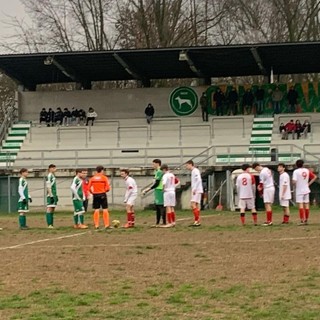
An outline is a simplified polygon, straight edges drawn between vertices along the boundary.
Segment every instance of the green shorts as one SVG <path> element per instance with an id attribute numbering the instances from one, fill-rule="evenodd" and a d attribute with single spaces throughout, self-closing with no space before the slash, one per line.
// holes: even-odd
<path id="1" fill-rule="evenodd" d="M 83 204 L 83 201 L 81 200 L 73 200 L 74 212 L 75 215 L 78 214 L 84 213 L 85 212 Z"/>
<path id="2" fill-rule="evenodd" d="M 24 213 L 25 212 L 29 212 L 29 206 L 28 202 L 24 203 L 21 201 L 19 201 L 18 204 L 18 212 Z"/>
<path id="3" fill-rule="evenodd" d="M 154 191 L 155 205 L 162 205 L 164 204 L 163 191 L 162 189 L 155 189 Z"/>
<path id="4" fill-rule="evenodd" d="M 51 207 L 53 208 L 57 206 L 58 202 L 58 196 L 53 196 L 53 202 L 51 202 L 51 197 L 49 196 L 47 196 L 47 207 Z"/>

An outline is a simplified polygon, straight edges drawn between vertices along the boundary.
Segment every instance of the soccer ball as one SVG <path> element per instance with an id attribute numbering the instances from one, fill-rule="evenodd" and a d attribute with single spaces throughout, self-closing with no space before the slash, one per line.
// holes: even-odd
<path id="1" fill-rule="evenodd" d="M 112 225 L 114 228 L 118 228 L 120 225 L 120 221 L 118 220 L 114 220 L 112 221 Z"/>

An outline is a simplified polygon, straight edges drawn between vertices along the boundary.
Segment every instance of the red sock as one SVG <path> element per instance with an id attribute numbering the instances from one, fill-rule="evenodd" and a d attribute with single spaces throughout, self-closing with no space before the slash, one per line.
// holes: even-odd
<path id="1" fill-rule="evenodd" d="M 242 224 L 245 224 L 245 217 L 244 213 L 241 213 L 240 215 L 240 219 Z"/>
<path id="2" fill-rule="evenodd" d="M 305 220 L 307 221 L 309 218 L 309 213 L 310 213 L 309 209 L 305 209 Z"/>
<path id="3" fill-rule="evenodd" d="M 167 221 L 170 225 L 172 222 L 172 216 L 170 211 L 168 214 L 167 212 Z"/>
<path id="4" fill-rule="evenodd" d="M 257 213 L 255 212 L 256 213 L 252 213 L 252 217 L 255 225 L 256 223 L 257 225 Z"/>
<path id="5" fill-rule="evenodd" d="M 197 212 L 196 221 L 200 222 L 200 209 L 197 209 Z"/>
<path id="6" fill-rule="evenodd" d="M 127 223 L 130 224 L 131 220 L 131 212 L 127 212 Z"/>
<path id="7" fill-rule="evenodd" d="M 130 220 L 133 227 L 135 223 L 135 213 L 133 212 L 129 213 L 131 214 L 131 219 Z"/>
<path id="8" fill-rule="evenodd" d="M 284 214 L 283 218 L 283 222 L 287 223 L 288 221 L 289 223 L 289 215 Z"/>
<path id="9" fill-rule="evenodd" d="M 303 208 L 299 208 L 299 216 L 301 221 L 304 221 L 305 220 L 304 209 Z"/>
<path id="10" fill-rule="evenodd" d="M 272 222 L 272 211 L 267 211 L 266 214 L 267 218 L 267 222 Z"/>
<path id="11" fill-rule="evenodd" d="M 194 208 L 193 211 L 194 217 L 194 221 L 197 221 L 197 208 Z"/>
<path id="12" fill-rule="evenodd" d="M 171 212 L 171 214 L 172 222 L 175 223 L 176 217 L 175 216 L 175 212 Z"/>

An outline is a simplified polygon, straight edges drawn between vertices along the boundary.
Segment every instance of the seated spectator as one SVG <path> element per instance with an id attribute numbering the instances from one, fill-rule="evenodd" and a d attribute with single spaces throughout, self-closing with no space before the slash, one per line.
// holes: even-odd
<path id="1" fill-rule="evenodd" d="M 65 126 L 69 126 L 71 122 L 71 112 L 67 109 L 69 108 L 64 108 L 63 115 L 63 125 Z"/>
<path id="2" fill-rule="evenodd" d="M 281 123 L 279 127 L 279 133 L 282 134 L 286 131 L 286 129 L 284 123 Z"/>
<path id="3" fill-rule="evenodd" d="M 42 122 L 45 122 L 46 124 L 47 120 L 47 112 L 45 108 L 43 108 L 40 113 L 39 122 L 40 128 L 42 124 Z"/>
<path id="4" fill-rule="evenodd" d="M 154 108 L 150 102 L 145 109 L 145 112 L 147 123 L 150 124 L 153 118 L 155 112 Z"/>
<path id="5" fill-rule="evenodd" d="M 47 120 L 46 118 L 47 127 L 54 126 L 55 118 L 55 112 L 51 109 L 53 108 L 49 108 L 48 112 L 47 113 Z"/>
<path id="6" fill-rule="evenodd" d="M 61 109 L 62 108 L 57 108 L 57 110 L 55 114 L 55 125 L 58 126 L 62 125 L 63 119 L 63 113 Z"/>
<path id="7" fill-rule="evenodd" d="M 306 138 L 307 138 L 308 133 L 312 132 L 311 131 L 311 125 L 309 121 L 307 120 L 305 120 L 302 126 L 302 130 L 301 135 L 303 135 L 305 139 Z"/>
<path id="8" fill-rule="evenodd" d="M 292 136 L 292 139 L 294 139 L 295 129 L 295 125 L 294 120 L 290 120 L 290 122 L 288 122 L 285 126 L 285 132 L 283 136 L 282 135 L 282 139 L 288 140 L 288 137 L 291 132 Z"/>
<path id="9" fill-rule="evenodd" d="M 81 122 L 84 124 L 85 124 L 86 118 L 86 112 L 82 109 L 80 109 L 79 112 L 79 124 L 80 126 Z"/>
<path id="10" fill-rule="evenodd" d="M 297 139 L 301 139 L 300 138 L 301 133 L 303 133 L 303 128 L 299 120 L 296 120 L 295 125 L 295 132 L 297 136 Z"/>
<path id="11" fill-rule="evenodd" d="M 94 109 L 90 107 L 88 111 L 87 116 L 86 126 L 88 126 L 89 122 L 90 120 L 91 122 L 91 126 L 93 126 L 96 116 L 97 118 L 97 114 L 94 110 Z"/>
<path id="12" fill-rule="evenodd" d="M 78 109 L 73 107 L 71 111 L 71 124 L 74 125 L 79 125 L 79 113 Z"/>

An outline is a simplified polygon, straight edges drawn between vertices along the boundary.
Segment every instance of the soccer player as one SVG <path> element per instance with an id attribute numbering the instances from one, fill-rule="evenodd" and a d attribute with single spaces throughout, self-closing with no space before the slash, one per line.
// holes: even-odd
<path id="1" fill-rule="evenodd" d="M 200 172 L 194 165 L 194 161 L 190 160 L 186 162 L 186 168 L 191 171 L 191 208 L 193 212 L 194 216 L 194 222 L 191 226 L 197 227 L 201 225 L 200 220 L 200 207 L 201 199 L 203 192 L 202 180 Z"/>
<path id="2" fill-rule="evenodd" d="M 310 190 L 309 186 L 317 179 L 317 176 L 307 168 L 304 168 L 304 161 L 300 159 L 296 161 L 296 165 L 297 169 L 293 173 L 292 181 L 295 189 L 296 199 L 296 203 L 298 203 L 300 220 L 300 225 L 304 225 L 308 224 L 309 214 L 309 198 Z"/>
<path id="3" fill-rule="evenodd" d="M 154 159 L 152 163 L 154 170 L 154 175 L 155 173 L 154 180 L 152 186 L 142 191 L 143 196 L 144 195 L 151 190 L 154 190 L 154 195 L 156 210 L 156 223 L 153 227 L 158 227 L 160 224 L 161 217 L 162 219 L 163 225 L 166 225 L 166 213 L 164 209 L 163 188 L 162 181 L 163 173 L 161 169 L 161 160 L 159 159 Z"/>
<path id="4" fill-rule="evenodd" d="M 89 188 L 89 179 L 87 178 L 88 172 L 86 169 L 83 173 L 83 181 L 82 183 L 84 196 L 85 200 L 84 199 L 83 204 L 85 212 L 87 212 L 89 199 L 90 195 Z"/>
<path id="5" fill-rule="evenodd" d="M 255 162 L 251 167 L 259 173 L 260 182 L 258 186 L 258 191 L 261 192 L 263 191 L 263 199 L 265 207 L 266 213 L 266 222 L 263 223 L 263 226 L 272 226 L 273 222 L 272 221 L 272 205 L 274 201 L 274 197 L 275 191 L 274 182 L 272 173 L 270 169 L 266 167 L 262 167 L 259 163 Z"/>
<path id="6" fill-rule="evenodd" d="M 54 164 L 50 164 L 48 168 L 48 174 L 46 177 L 47 200 L 46 219 L 47 225 L 49 229 L 55 228 L 54 227 L 54 212 L 58 202 L 58 200 L 56 182 L 55 171 L 56 173 L 56 167 Z"/>
<path id="7" fill-rule="evenodd" d="M 127 218 L 127 222 L 124 227 L 126 228 L 130 228 L 134 227 L 135 223 L 135 216 L 134 209 L 135 201 L 137 197 L 137 185 L 135 179 L 129 176 L 129 170 L 123 168 L 120 172 L 121 177 L 125 180 L 126 191 L 125 193 L 124 202 L 126 205 Z"/>
<path id="8" fill-rule="evenodd" d="M 20 175 L 18 191 L 19 196 L 18 204 L 19 222 L 20 230 L 28 230 L 29 228 L 26 223 L 26 213 L 30 211 L 29 210 L 28 202 L 32 202 L 32 200 L 28 192 L 28 182 L 27 184 L 28 169 L 24 168 L 23 167 L 20 171 Z"/>
<path id="9" fill-rule="evenodd" d="M 81 169 L 76 169 L 76 175 L 73 180 L 71 187 L 73 204 L 74 208 L 74 228 L 77 229 L 86 229 L 89 227 L 84 224 L 84 217 L 83 215 L 85 211 L 83 205 L 84 197 L 82 185 L 82 182 L 85 170 Z"/>
<path id="10" fill-rule="evenodd" d="M 286 170 L 286 167 L 284 163 L 279 163 L 277 168 L 279 175 L 279 194 L 280 206 L 282 206 L 283 210 L 283 219 L 282 224 L 288 224 L 290 216 L 289 201 L 291 199 L 291 195 L 290 178 L 288 174 L 285 170 Z"/>
<path id="11" fill-rule="evenodd" d="M 96 170 L 96 174 L 89 180 L 89 191 L 93 196 L 93 205 L 94 213 L 93 217 L 95 229 L 99 229 L 100 221 L 100 207 L 103 211 L 103 220 L 105 229 L 110 228 L 109 214 L 108 207 L 107 195 L 106 193 L 110 191 L 110 186 L 109 181 L 104 172 L 105 168 L 102 166 L 97 166 Z"/>
<path id="12" fill-rule="evenodd" d="M 249 173 L 250 165 L 248 164 L 243 164 L 241 168 L 242 168 L 243 172 L 237 178 L 236 183 L 237 191 L 239 199 L 240 217 L 242 225 L 245 225 L 245 212 L 246 208 L 250 209 L 252 213 L 253 222 L 256 227 L 257 223 L 257 214 L 255 206 L 255 192 L 256 190 L 255 179 L 253 175 Z"/>
<path id="13" fill-rule="evenodd" d="M 175 192 L 176 186 L 179 181 L 172 172 L 169 171 L 168 165 L 164 164 L 161 167 L 163 174 L 162 180 L 164 196 L 164 206 L 166 210 L 167 220 L 168 224 L 164 227 L 174 227 L 176 219 L 175 218 L 175 214 L 176 196 Z"/>

